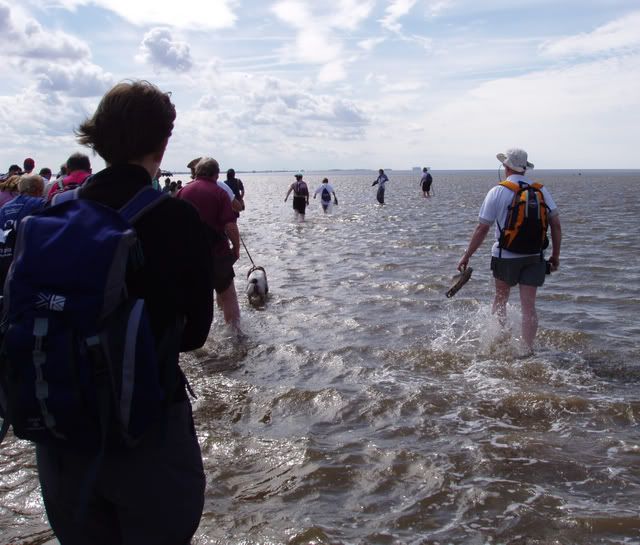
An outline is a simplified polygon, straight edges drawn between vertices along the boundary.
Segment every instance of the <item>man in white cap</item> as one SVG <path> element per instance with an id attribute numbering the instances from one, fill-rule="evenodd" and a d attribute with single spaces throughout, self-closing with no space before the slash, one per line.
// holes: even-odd
<path id="1" fill-rule="evenodd" d="M 492 249 L 491 269 L 495 280 L 496 292 L 492 310 L 503 326 L 506 321 L 506 309 L 511 287 L 519 284 L 522 318 L 522 337 L 527 349 L 526 354 L 533 354 L 533 343 L 538 329 L 538 320 L 535 305 L 537 288 L 543 285 L 546 273 L 558 269 L 562 234 L 557 206 L 548 190 L 541 185 L 530 182 L 525 173 L 535 166 L 528 161 L 527 152 L 521 149 L 510 149 L 496 156 L 505 168 L 506 180 L 491 189 L 486 196 L 479 212 L 479 222 L 463 255 L 458 264 L 458 270 L 465 270 L 470 258 L 483 242 L 492 224 L 496 221 L 495 240 Z M 544 259 L 544 250 L 548 244 L 546 233 L 547 225 L 551 227 L 552 253 L 547 263 Z"/>

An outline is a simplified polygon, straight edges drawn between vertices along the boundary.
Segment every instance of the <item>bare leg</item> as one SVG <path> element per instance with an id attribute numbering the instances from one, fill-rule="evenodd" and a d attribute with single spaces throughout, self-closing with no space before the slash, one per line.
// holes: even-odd
<path id="1" fill-rule="evenodd" d="M 495 279 L 495 289 L 496 289 L 494 301 L 492 309 L 492 313 L 497 315 L 500 325 L 504 327 L 506 323 L 506 307 L 510 293 L 510 286 L 505 282 L 496 278 Z"/>
<path id="2" fill-rule="evenodd" d="M 222 307 L 225 323 L 239 330 L 240 322 L 240 310 L 234 283 L 233 280 L 229 287 L 223 292 L 217 295 L 218 304 Z"/>
<path id="3" fill-rule="evenodd" d="M 525 342 L 530 350 L 533 350 L 533 344 L 538 328 L 538 319 L 535 306 L 537 287 L 526 285 L 520 285 L 520 295 L 522 318 L 522 335 Z"/>

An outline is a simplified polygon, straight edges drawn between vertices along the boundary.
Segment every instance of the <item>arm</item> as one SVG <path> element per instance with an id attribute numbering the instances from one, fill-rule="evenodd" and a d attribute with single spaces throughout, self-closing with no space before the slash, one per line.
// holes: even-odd
<path id="1" fill-rule="evenodd" d="M 230 222 L 225 225 L 225 232 L 229 238 L 232 244 L 234 254 L 237 260 L 239 258 L 240 250 L 240 237 L 238 228 L 236 222 Z"/>
<path id="2" fill-rule="evenodd" d="M 244 206 L 243 201 L 239 199 L 234 197 L 234 198 L 231 204 L 232 208 L 235 212 L 239 212 L 244 210 Z"/>
<path id="3" fill-rule="evenodd" d="M 287 201 L 288 197 L 292 191 L 293 190 L 293 186 L 291 186 L 287 192 L 285 196 L 284 201 L 285 202 Z"/>
<path id="4" fill-rule="evenodd" d="M 558 270 L 560 261 L 559 260 L 562 235 L 560 219 L 558 215 L 556 214 L 549 219 L 552 242 L 552 254 L 549 260 L 553 271 Z"/>
<path id="5" fill-rule="evenodd" d="M 460 260 L 457 267 L 461 272 L 466 268 L 471 257 L 483 242 L 490 228 L 490 224 L 482 223 L 478 223 L 471 238 L 467 249 Z"/>

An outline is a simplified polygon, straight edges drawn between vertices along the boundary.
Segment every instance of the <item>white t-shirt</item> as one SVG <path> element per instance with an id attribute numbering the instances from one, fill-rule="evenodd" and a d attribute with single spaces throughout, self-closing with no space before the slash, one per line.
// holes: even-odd
<path id="1" fill-rule="evenodd" d="M 496 222 L 494 235 L 496 240 L 492 247 L 492 256 L 497 257 L 499 256 L 498 242 L 500 235 L 498 224 L 502 227 L 505 225 L 509 206 L 513 200 L 514 192 L 503 186 L 497 185 L 488 192 L 482 204 L 479 214 L 479 222 L 485 224 L 490 225 Z M 548 207 L 548 217 L 552 217 L 558 214 L 557 207 L 551 195 L 547 189 L 543 186 L 542 191 L 545 202 Z M 528 254 L 517 254 L 506 250 L 502 250 L 501 258 L 513 258 L 524 257 Z M 532 183 L 522 175 L 512 175 L 507 178 L 508 181 L 517 182 Z M 529 255 L 538 255 L 538 253 L 534 253 Z"/>
<path id="2" fill-rule="evenodd" d="M 217 183 L 220 188 L 222 188 L 226 192 L 230 199 L 230 201 L 232 201 L 236 198 L 233 192 L 229 186 L 224 182 L 218 179 Z"/>
<path id="3" fill-rule="evenodd" d="M 334 190 L 330 183 L 323 183 L 315 190 L 314 195 L 314 199 L 317 194 L 322 194 L 324 188 L 325 190 L 325 187 L 330 194 L 330 195 L 333 194 Z"/>

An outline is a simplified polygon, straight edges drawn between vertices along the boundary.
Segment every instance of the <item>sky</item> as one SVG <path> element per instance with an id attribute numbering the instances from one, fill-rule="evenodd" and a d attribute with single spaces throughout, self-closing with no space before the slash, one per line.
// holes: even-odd
<path id="1" fill-rule="evenodd" d="M 177 110 L 176 124 L 161 166 L 167 170 L 184 171 L 192 158 L 205 155 L 217 158 L 224 170 L 305 170 L 370 168 L 495 169 L 497 153 L 511 147 L 523 147 L 538 169 L 640 168 L 637 146 L 640 123 L 640 0 L 175 0 L 0 0 L 1 60 L 5 75 L 0 81 L 0 172 L 28 157 L 56 171 L 71 153 L 83 150 L 91 155 L 94 170 L 104 167 L 104 161 L 76 143 L 73 130 L 94 111 L 102 95 L 118 81 L 136 79 L 151 81 L 164 91 L 170 91 Z"/>

